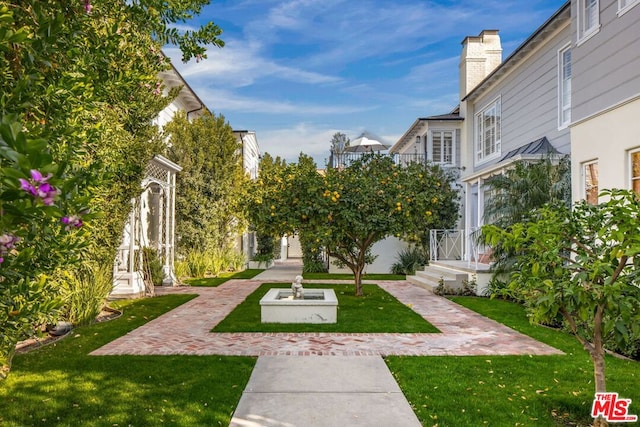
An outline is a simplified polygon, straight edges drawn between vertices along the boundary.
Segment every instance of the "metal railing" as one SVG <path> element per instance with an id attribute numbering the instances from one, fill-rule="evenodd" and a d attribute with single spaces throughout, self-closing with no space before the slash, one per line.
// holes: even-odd
<path id="1" fill-rule="evenodd" d="M 430 229 L 430 261 L 446 260 L 467 261 L 468 266 L 474 265 L 476 267 L 483 257 L 485 250 L 484 245 L 479 244 L 475 235 L 478 229 Z"/>
<path id="2" fill-rule="evenodd" d="M 341 154 L 332 153 L 329 162 L 328 166 L 334 168 L 349 166 L 352 162 L 358 160 L 364 156 L 371 153 L 357 152 L 346 152 Z M 424 153 L 415 153 L 413 154 L 385 154 L 392 157 L 394 163 L 398 165 L 405 165 L 416 162 L 422 164 L 426 163 L 428 159 Z"/>

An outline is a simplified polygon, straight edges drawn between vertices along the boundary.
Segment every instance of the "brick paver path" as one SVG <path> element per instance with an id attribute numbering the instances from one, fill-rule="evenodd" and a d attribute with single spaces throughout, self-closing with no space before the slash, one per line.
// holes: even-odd
<path id="1" fill-rule="evenodd" d="M 380 334 L 334 333 L 210 333 L 211 329 L 229 313 L 263 282 L 254 280 L 231 280 L 216 288 L 162 288 L 159 293 L 196 293 L 198 297 L 94 351 L 91 355 L 248 355 L 253 356 L 276 355 L 338 355 L 342 356 L 377 355 L 541 355 L 563 354 L 560 351 L 473 312 L 419 287 L 403 281 L 377 281 L 378 285 L 412 308 L 439 329 L 441 333 L 413 333 L 409 334 L 387 333 Z"/>

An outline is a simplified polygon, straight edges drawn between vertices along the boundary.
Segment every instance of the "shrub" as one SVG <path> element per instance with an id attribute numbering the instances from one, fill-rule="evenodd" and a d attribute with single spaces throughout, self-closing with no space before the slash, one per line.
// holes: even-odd
<path id="1" fill-rule="evenodd" d="M 400 274 L 413 275 L 417 269 L 427 264 L 427 260 L 423 251 L 416 246 L 404 249 L 398 253 L 396 262 L 391 266 L 391 274 Z"/>
<path id="2" fill-rule="evenodd" d="M 87 262 L 80 265 L 74 270 L 67 270 L 60 273 L 58 280 L 61 286 L 63 299 L 65 303 L 62 313 L 64 319 L 76 325 L 85 325 L 93 322 L 100 312 L 110 291 L 113 287 L 113 272 L 111 266 L 107 264 L 99 264 L 92 262 Z"/>

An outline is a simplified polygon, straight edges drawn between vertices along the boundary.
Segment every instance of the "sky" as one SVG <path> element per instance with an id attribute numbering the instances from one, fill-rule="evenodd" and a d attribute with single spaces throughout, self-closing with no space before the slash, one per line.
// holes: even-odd
<path id="1" fill-rule="evenodd" d="M 222 114 L 235 130 L 255 130 L 261 151 L 295 162 L 301 152 L 312 156 L 322 168 L 329 156 L 331 138 L 337 132 L 344 133 L 352 140 L 365 130 L 379 136 L 388 144 L 395 144 L 417 118 L 449 113 L 458 103 L 458 67 L 462 40 L 467 36 L 476 36 L 484 29 L 499 29 L 504 59 L 564 4 L 566 0 L 432 0 L 213 0 L 196 19 L 180 25 L 181 29 L 194 28 L 211 20 L 221 28 L 224 48 L 209 46 L 206 60 L 182 63 L 179 49 L 168 47 L 164 50 L 189 85 L 213 113 Z"/>

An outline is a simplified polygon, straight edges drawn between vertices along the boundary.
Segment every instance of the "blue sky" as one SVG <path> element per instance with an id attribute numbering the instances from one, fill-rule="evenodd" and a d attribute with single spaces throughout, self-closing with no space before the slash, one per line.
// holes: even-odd
<path id="1" fill-rule="evenodd" d="M 365 129 L 394 144 L 418 117 L 447 113 L 456 106 L 458 98 L 458 65 L 462 39 L 470 35 L 477 35 L 484 29 L 499 29 L 505 58 L 562 5 L 564 0 L 465 0 L 459 1 L 373 0 L 213 0 L 198 18 L 185 26 L 212 20 L 223 29 L 224 48 L 210 47 L 207 60 L 182 64 L 177 49 L 165 48 L 178 70 L 213 113 L 224 115 L 234 129 L 255 130 L 261 150 L 294 162 L 301 151 L 314 157 L 320 167 L 328 157 L 331 137 L 337 131 L 354 140 Z"/>

